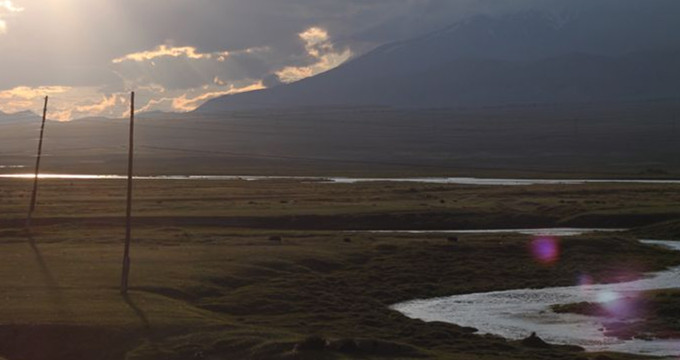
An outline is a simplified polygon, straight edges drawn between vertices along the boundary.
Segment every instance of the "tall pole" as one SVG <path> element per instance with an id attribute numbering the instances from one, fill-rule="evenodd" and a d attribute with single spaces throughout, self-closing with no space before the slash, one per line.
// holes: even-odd
<path id="1" fill-rule="evenodd" d="M 134 144 L 134 110 L 135 94 L 133 91 L 131 94 L 130 121 L 129 140 L 128 174 L 127 183 L 127 199 L 126 222 L 126 234 L 124 251 L 123 264 L 121 287 L 121 294 L 126 295 L 128 288 L 128 282 L 130 267 L 130 259 L 129 255 L 131 238 L 131 232 L 132 194 L 133 166 Z"/>
<path id="2" fill-rule="evenodd" d="M 36 206 L 37 198 L 37 194 L 39 178 L 40 165 L 41 159 L 45 125 L 46 121 L 48 101 L 47 95 L 44 100 L 44 104 L 42 121 L 36 161 L 34 181 L 31 198 L 29 210 L 26 223 L 26 228 L 29 233 L 31 229 L 32 216 Z"/>

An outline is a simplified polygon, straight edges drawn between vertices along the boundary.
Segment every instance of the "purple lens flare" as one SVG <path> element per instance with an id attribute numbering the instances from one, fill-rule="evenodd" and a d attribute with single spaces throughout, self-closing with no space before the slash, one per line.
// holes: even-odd
<path id="1" fill-rule="evenodd" d="M 548 236 L 541 236 L 534 239 L 531 244 L 531 252 L 535 260 L 541 263 L 546 265 L 550 265 L 555 263 L 559 260 L 560 252 L 560 247 L 559 240 L 556 238 Z"/>

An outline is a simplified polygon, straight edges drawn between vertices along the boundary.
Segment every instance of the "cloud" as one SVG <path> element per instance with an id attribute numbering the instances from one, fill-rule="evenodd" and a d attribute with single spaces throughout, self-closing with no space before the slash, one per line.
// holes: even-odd
<path id="1" fill-rule="evenodd" d="M 5 19 L 17 13 L 23 12 L 25 9 L 14 5 L 11 0 L 0 0 L 0 35 L 4 35 L 7 34 L 8 28 L 7 22 Z"/>
<path id="2" fill-rule="evenodd" d="M 128 90 L 135 90 L 138 98 L 138 112 L 159 110 L 164 111 L 185 112 L 194 110 L 208 100 L 221 96 L 263 89 L 270 85 L 280 84 L 280 80 L 294 81 L 325 71 L 344 62 L 351 56 L 351 50 L 336 51 L 328 31 L 319 27 L 311 27 L 293 36 L 300 45 L 296 51 L 279 49 L 273 46 L 260 46 L 237 50 L 219 50 L 211 52 L 203 52 L 192 46 L 159 45 L 146 50 L 125 54 L 111 59 L 108 66 L 116 73 L 120 81 L 119 86 L 20 86 L 0 92 L 0 109 L 6 112 L 14 112 L 29 109 L 39 112 L 43 97 L 47 95 L 51 97 L 48 115 L 50 119 L 62 121 L 89 116 L 125 117 L 129 109 Z"/>
<path id="3" fill-rule="evenodd" d="M 229 52 L 215 53 L 216 54 L 206 53 L 198 53 L 196 48 L 191 46 L 181 47 L 172 47 L 165 45 L 160 45 L 155 49 L 150 51 L 146 51 L 129 54 L 111 61 L 115 64 L 118 64 L 127 61 L 131 61 L 142 62 L 155 59 L 161 57 L 184 57 L 190 59 L 211 59 L 214 55 L 219 60 L 224 61 L 224 58 L 229 57 Z"/>
<path id="4" fill-rule="evenodd" d="M 34 88 L 30 87 L 18 87 L 8 90 L 0 91 L 0 99 L 5 100 L 31 100 L 37 98 L 41 98 L 45 96 L 64 93 L 70 90 L 70 87 L 58 86 L 45 86 L 43 87 L 38 87 Z"/>
<path id="5" fill-rule="evenodd" d="M 261 81 L 250 85 L 238 88 L 232 85 L 227 89 L 208 92 L 205 92 L 200 95 L 190 98 L 185 94 L 181 96 L 174 98 L 172 103 L 173 105 L 173 109 L 177 111 L 192 111 L 205 102 L 211 99 L 222 96 L 258 90 L 265 89 Z"/>
<path id="6" fill-rule="evenodd" d="M 268 87 L 294 81 L 326 71 L 381 44 L 412 37 L 438 29 L 474 14 L 500 14 L 531 9 L 596 8 L 592 16 L 612 19 L 612 14 L 636 5 L 634 20 L 622 22 L 630 33 L 640 32 L 640 36 L 622 37 L 631 49 L 641 45 L 662 48 L 665 43 L 677 42 L 679 1 L 675 0 L 437 0 L 223 0 L 192 1 L 187 0 L 0 0 L 0 70 L 0 92 L 19 88 L 40 89 L 42 85 L 59 85 L 70 90 L 53 96 L 55 110 L 60 107 L 60 118 L 94 115 L 121 116 L 126 109 L 121 103 L 132 89 L 137 91 L 140 103 L 150 110 L 186 110 L 217 94 L 225 94 L 259 84 Z M 34 99 L 0 98 L 0 109 L 39 109 L 40 96 Z"/>
<path id="7" fill-rule="evenodd" d="M 45 96 L 49 96 L 48 118 L 52 120 L 65 121 L 77 118 L 91 116 L 122 117 L 127 110 L 127 93 L 118 93 L 101 95 L 98 88 L 53 86 L 43 87 L 18 87 L 0 92 L 0 110 L 7 113 L 13 113 L 30 109 L 36 113 L 41 113 Z"/>
<path id="8" fill-rule="evenodd" d="M 193 46 L 174 47 L 167 45 L 160 45 L 151 50 L 133 53 L 116 58 L 111 61 L 111 67 L 126 84 L 129 89 L 152 84 L 171 90 L 190 89 L 213 83 L 217 79 L 225 85 L 237 82 L 259 80 L 268 69 L 263 64 L 271 54 L 269 47 L 255 47 L 241 50 L 229 51 L 201 52 Z"/>
<path id="9" fill-rule="evenodd" d="M 12 13 L 16 13 L 24 11 L 24 8 L 20 7 L 14 5 L 11 0 L 3 0 L 1 1 L 0 2 L 0 13 L 5 12 Z"/>
<path id="10" fill-rule="evenodd" d="M 0 91 L 0 111 L 7 113 L 12 113 L 22 111 L 28 109 L 32 109 L 36 110 L 39 108 L 43 98 L 49 95 L 65 93 L 70 88 L 64 87 L 42 87 L 38 88 L 24 87 L 17 87 L 9 90 Z"/>
<path id="11" fill-rule="evenodd" d="M 96 114 L 103 113 L 107 110 L 117 105 L 119 97 L 119 94 L 113 94 L 109 96 L 103 96 L 101 101 L 98 103 L 96 103 L 85 105 L 76 106 L 75 109 L 77 112 L 91 114 Z M 120 101 L 124 103 L 126 101 Z"/>
<path id="12" fill-rule="evenodd" d="M 351 57 L 352 53 L 348 47 L 341 51 L 336 51 L 328 31 L 320 27 L 310 27 L 294 35 L 296 46 L 282 49 L 269 45 L 236 50 L 219 49 L 212 52 L 203 52 L 192 46 L 175 46 L 167 44 L 156 46 L 151 49 L 132 53 L 117 57 L 111 60 L 111 67 L 128 89 L 143 89 L 142 98 L 148 99 L 138 111 L 151 111 L 155 110 L 184 112 L 193 110 L 205 102 L 216 97 L 248 91 L 258 90 L 285 82 L 296 81 L 328 70 L 341 64 Z"/>
<path id="13" fill-rule="evenodd" d="M 244 92 L 264 89 L 265 88 L 261 81 L 239 87 L 232 85 L 227 86 L 207 85 L 199 89 L 193 89 L 186 91 L 176 91 L 172 92 L 164 91 L 165 96 L 161 97 L 154 96 L 153 94 L 146 94 L 145 97 L 150 98 L 145 105 L 138 109 L 139 112 L 145 112 L 157 110 L 171 112 L 186 112 L 194 110 L 205 102 L 216 97 Z"/>
<path id="14" fill-rule="evenodd" d="M 340 52 L 336 51 L 331 41 L 327 31 L 318 27 L 312 27 L 299 34 L 299 38 L 304 41 L 307 54 L 316 62 L 307 66 L 288 66 L 275 72 L 281 82 L 288 83 L 300 80 L 327 71 L 340 65 L 352 57 L 352 51 L 348 48 Z"/>

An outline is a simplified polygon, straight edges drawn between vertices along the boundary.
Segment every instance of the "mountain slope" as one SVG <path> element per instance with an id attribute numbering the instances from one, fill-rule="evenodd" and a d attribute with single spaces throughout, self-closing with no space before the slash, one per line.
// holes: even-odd
<path id="1" fill-rule="evenodd" d="M 40 120 L 40 117 L 32 111 L 23 111 L 15 113 L 5 113 L 0 111 L 0 124 L 4 124 L 20 122 L 29 121 Z"/>
<path id="2" fill-rule="evenodd" d="M 332 72 L 285 86 L 216 99 L 205 104 L 198 112 L 213 112 L 265 108 L 308 106 L 388 106 L 410 108 L 504 105 L 518 103 L 552 103 L 622 101 L 661 98 L 680 97 L 680 70 L 675 64 L 680 63 L 680 51 L 638 53 L 616 58 L 582 54 L 573 54 L 549 59 L 530 62 L 517 62 L 494 60 L 466 59 L 455 60 L 446 64 L 419 72 L 392 77 L 357 78 L 351 77 L 340 79 Z"/>
<path id="3" fill-rule="evenodd" d="M 600 24 L 596 16 L 587 12 L 561 17 L 546 12 L 530 11 L 501 17 L 476 16 L 442 30 L 409 40 L 385 45 L 367 54 L 326 73 L 291 84 L 265 90 L 228 96 L 212 100 L 203 105 L 197 112 L 213 112 L 265 108 L 338 105 L 345 106 L 444 107 L 494 105 L 517 103 L 557 103 L 591 101 L 618 101 L 680 96 L 680 75 L 675 65 L 680 58 L 680 36 L 660 36 L 668 32 L 673 33 L 678 26 L 662 21 L 651 27 L 655 12 L 635 14 L 631 10 L 612 14 L 612 24 Z M 634 24 L 629 23 L 637 15 L 640 21 Z M 650 28 L 643 32 L 640 27 Z"/>

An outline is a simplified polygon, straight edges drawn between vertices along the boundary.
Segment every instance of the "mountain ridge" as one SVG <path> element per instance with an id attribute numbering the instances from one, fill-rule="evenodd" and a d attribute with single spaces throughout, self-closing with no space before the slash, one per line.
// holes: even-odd
<path id="1" fill-rule="evenodd" d="M 531 102 L 563 103 L 589 101 L 627 101 L 680 96 L 676 83 L 680 82 L 680 74 L 675 70 L 674 61 L 680 61 L 680 38 L 665 47 L 604 46 L 608 36 L 621 35 L 608 33 L 615 25 L 609 25 L 599 33 L 588 34 L 588 29 L 599 27 L 585 16 L 572 16 L 559 19 L 552 14 L 533 11 L 497 17 L 478 15 L 436 31 L 410 39 L 383 45 L 330 71 L 293 83 L 254 92 L 231 95 L 211 100 L 195 110 L 200 113 L 267 108 L 310 106 L 358 106 L 427 107 L 489 106 Z M 622 42 L 614 38 L 613 43 Z"/>
<path id="2" fill-rule="evenodd" d="M 29 110 L 24 110 L 26 111 L 21 111 L 13 113 L 7 113 L 0 111 L 0 122 L 9 123 L 18 121 L 40 119 L 40 116 L 34 112 Z"/>
<path id="3" fill-rule="evenodd" d="M 313 106 L 382 106 L 402 108 L 429 108 L 509 105 L 527 103 L 558 103 L 630 101 L 680 97 L 680 73 L 673 64 L 680 63 L 680 49 L 642 53 L 636 52 L 624 57 L 614 57 L 577 53 L 529 62 L 522 62 L 487 59 L 460 59 L 400 78 L 378 77 L 369 82 L 349 78 L 340 83 L 329 74 L 272 89 L 234 95 L 206 103 L 198 112 L 218 112 L 224 110 L 248 110 L 262 108 Z M 324 88 L 325 97 L 319 95 L 318 87 Z"/>

